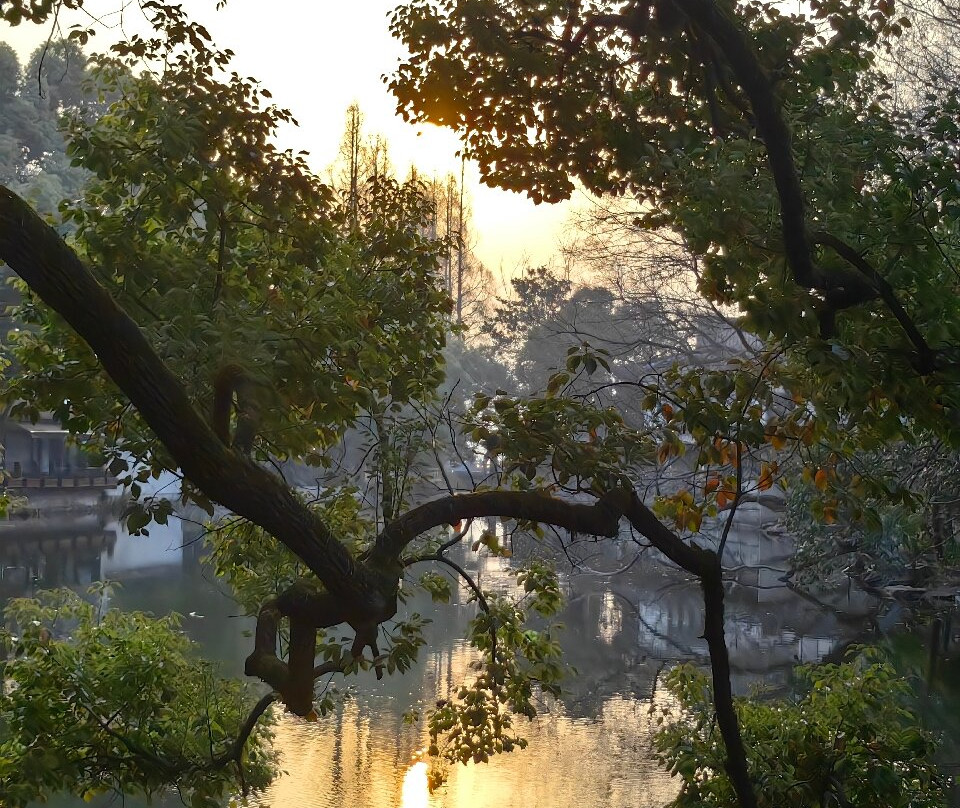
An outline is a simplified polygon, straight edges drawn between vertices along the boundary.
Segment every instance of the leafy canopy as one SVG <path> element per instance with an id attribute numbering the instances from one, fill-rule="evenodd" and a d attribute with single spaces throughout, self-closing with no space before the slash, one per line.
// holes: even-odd
<path id="1" fill-rule="evenodd" d="M 99 603 L 92 603 L 68 590 L 44 592 L 35 599 L 11 600 L 3 616 L 12 630 L 0 630 L 0 648 L 9 658 L 0 667 L 5 686 L 0 693 L 0 713 L 4 724 L 0 739 L 0 791 L 6 805 L 24 805 L 58 791 L 70 791 L 88 800 L 105 791 L 152 796 L 163 792 L 174 778 L 186 805 L 218 807 L 220 794 L 241 782 L 252 788 L 264 787 L 274 775 L 275 762 L 267 744 L 270 736 L 268 723 L 254 726 L 247 746 L 233 748 L 254 700 L 240 682 L 218 678 L 215 666 L 201 660 L 180 629 L 177 614 L 159 620 L 141 613 L 112 609 L 101 613 L 108 588 L 98 584 Z"/>
<path id="2" fill-rule="evenodd" d="M 767 341 L 783 341 L 801 369 L 791 380 L 798 395 L 826 414 L 857 412 L 859 431 L 886 430 L 889 419 L 901 417 L 956 440 L 959 324 L 956 264 L 958 202 L 953 155 L 958 136 L 955 88 L 944 88 L 911 114 L 891 110 L 876 56 L 894 43 L 903 23 L 887 2 L 817 2 L 801 13 L 763 2 L 677 0 L 623 4 L 501 0 L 417 1 L 396 11 L 392 29 L 412 53 L 390 81 L 402 114 L 457 130 L 486 181 L 549 202 L 567 197 L 578 182 L 594 193 L 633 194 L 638 205 L 634 227 L 676 231 L 703 266 L 700 293 L 743 312 L 746 327 Z"/>
<path id="3" fill-rule="evenodd" d="M 114 100 L 100 118 L 74 117 L 69 126 L 69 155 L 92 174 L 81 199 L 60 207 L 68 242 L 138 325 L 200 411 L 209 412 L 214 384 L 226 369 L 242 377 L 259 404 L 254 455 L 260 461 L 294 458 L 325 465 L 328 451 L 364 412 L 378 418 L 431 395 L 440 382 L 449 300 L 436 280 L 438 243 L 427 235 L 431 206 L 417 181 L 402 182 L 379 172 L 344 200 L 308 170 L 303 158 L 273 146 L 277 124 L 293 120 L 254 81 L 229 72 L 231 53 L 213 48 L 205 31 L 187 20 L 179 7 L 147 2 L 156 34 L 121 43 L 94 64 L 94 79 Z M 271 773 L 261 731 L 245 736 L 262 711 L 258 704 L 243 724 L 236 688 L 188 668 L 185 645 L 170 621 L 153 624 L 141 616 L 102 618 L 120 637 L 101 653 L 115 664 L 78 664 L 93 694 L 87 722 L 42 760 L 57 776 L 29 762 L 38 722 L 58 720 L 57 711 L 20 721 L 21 698 L 59 706 L 69 688 L 53 668 L 30 680 L 26 673 L 44 664 L 52 646 L 62 655 L 100 653 L 101 624 L 83 603 L 60 593 L 42 619 L 54 623 L 32 644 L 13 638 L 21 657 L 7 672 L 23 677 L 15 699 L 1 703 L 3 740 L 26 764 L 9 768 L 4 797 L 14 805 L 65 788 L 90 797 L 99 769 L 86 779 L 76 773 L 83 757 L 71 743 L 84 730 L 93 758 L 128 757 L 146 773 L 123 769 L 97 786 L 152 794 L 173 783 L 200 805 L 242 787 L 262 785 Z M 51 409 L 74 434 L 95 434 L 136 499 L 147 476 L 177 465 L 105 372 L 86 343 L 25 288 L 12 350 L 23 371 L 6 381 L 4 394 L 25 417 Z M 450 701 L 438 721 L 487 730 L 460 737 L 450 759 L 479 758 L 518 744 L 504 703 L 525 714 L 534 712 L 535 680 L 554 690 L 560 669 L 554 640 L 524 624 L 528 607 L 549 615 L 559 606 L 559 586 L 551 569 L 537 567 L 520 573 L 520 602 L 474 592 L 483 609 L 470 634 L 490 668 Z M 229 519 L 212 535 L 213 565 L 252 614 L 303 595 L 309 606 L 326 609 L 332 599 L 285 542 L 250 523 Z M 351 622 L 356 638 L 343 637 L 340 629 L 354 603 L 333 603 L 334 618 L 309 616 L 308 695 L 322 671 L 350 674 L 370 668 L 406 671 L 423 641 L 418 614 L 380 630 L 393 613 Z M 309 504 L 289 491 L 291 499 L 319 517 L 345 553 L 361 558 L 370 551 L 377 524 L 359 509 L 354 490 L 345 485 Z M 270 638 L 291 664 L 274 655 L 254 672 L 280 692 L 290 683 L 295 629 L 285 626 Z M 395 600 L 400 568 L 441 556 L 437 536 L 429 536 L 392 564 L 385 587 Z M 128 514 L 133 533 L 170 518 L 171 504 L 155 499 Z M 99 700 L 99 691 L 125 693 L 142 683 L 137 713 Z M 48 606 L 46 600 L 20 603 L 10 617 L 19 623 Z M 182 703 L 169 694 L 168 668 L 185 691 Z M 146 656 L 128 636 L 137 632 L 160 655 Z M 184 726 L 207 757 L 179 745 Z M 62 610 L 72 620 L 91 627 L 63 632 Z M 334 701 L 324 696 L 305 714 L 328 711 Z M 184 497 L 211 504 L 185 481 Z M 158 732 L 170 737 L 169 747 L 152 743 Z M 165 654 L 171 648 L 185 657 L 175 664 Z M 223 750 L 227 736 L 247 742 Z M 168 704 L 179 708 L 173 725 Z M 209 704 L 189 700 L 206 694 Z"/>
<path id="4" fill-rule="evenodd" d="M 807 806 L 813 804 L 908 806 L 944 806 L 946 798 L 944 779 L 929 759 L 935 743 L 906 705 L 911 689 L 875 651 L 865 650 L 862 655 L 842 663 L 797 668 L 798 695 L 790 700 L 740 699 L 737 708 L 762 806 Z M 723 745 L 712 730 L 710 718 L 711 688 L 705 676 L 691 665 L 674 668 L 666 677 L 666 688 L 677 701 L 677 706 L 664 708 L 655 742 L 661 760 L 683 779 L 680 794 L 672 804 L 675 808 L 733 805 L 735 797 L 726 778 L 720 775 L 725 757 Z"/>
<path id="5" fill-rule="evenodd" d="M 874 48 L 897 28 L 888 5 L 821 4 L 807 18 L 758 3 L 714 5 L 693 0 L 605 9 L 573 3 L 415 2 L 396 13 L 393 28 L 413 53 L 392 84 L 406 113 L 459 129 L 488 179 L 547 200 L 563 197 L 577 180 L 596 192 L 634 192 L 644 205 L 635 226 L 676 229 L 706 268 L 700 290 L 722 304 L 740 306 L 753 330 L 785 345 L 729 373 L 687 374 L 671 369 L 667 394 L 636 384 L 649 398 L 649 420 L 635 430 L 613 408 L 566 395 L 575 375 L 611 371 L 604 352 L 575 348 L 543 399 L 519 400 L 500 394 L 475 401 L 472 436 L 506 469 L 505 481 L 553 506 L 552 491 L 605 493 L 633 484 L 654 456 L 662 466 L 685 452 L 684 433 L 695 437 L 697 486 L 660 497 L 654 518 L 635 497 L 629 503 L 642 533 L 701 571 L 718 557 L 680 540 L 749 488 L 765 491 L 776 471 L 764 452 L 786 441 L 805 446 L 814 414 L 858 414 L 857 430 L 877 431 L 904 417 L 954 438 L 943 411 L 955 406 L 950 359 L 956 319 L 950 220 L 932 216 L 954 203 L 941 156 L 882 104 L 883 81 L 871 71 Z M 63 209 L 76 245 L 204 410 L 215 375 L 235 365 L 264 395 L 257 456 L 302 456 L 323 463 L 323 452 L 363 408 L 379 411 L 388 396 L 398 406 L 436 387 L 448 301 L 435 284 L 436 248 L 421 234 L 426 205 L 417 186 L 384 179 L 370 189 L 378 204 L 346 213 L 298 157 L 270 145 L 275 126 L 289 119 L 254 82 L 227 71 L 231 54 L 210 48 L 205 30 L 186 21 L 179 8 L 152 2 L 157 36 L 123 43 L 97 74 L 120 98 L 98 122 L 73 124 L 71 154 L 96 175 L 83 202 Z M 532 677 L 553 688 L 558 670 L 549 633 L 526 630 L 516 605 L 473 592 L 484 608 L 471 633 L 486 662 L 482 674 L 430 719 L 439 753 L 441 732 L 459 732 L 443 750 L 449 760 L 475 760 L 518 743 L 502 704 L 524 713 L 531 707 Z M 104 375 L 90 351 L 56 319 L 28 301 L 16 350 L 25 370 L 9 393 L 54 410 L 74 431 L 98 430 L 116 453 L 127 452 L 160 468 L 174 466 Z M 803 247 L 817 253 L 821 273 L 847 279 L 833 286 L 798 276 L 780 220 L 790 196 L 769 170 L 776 132 L 755 129 L 756 88 L 737 89 L 745 72 L 735 59 L 752 54 L 779 90 L 774 112 L 790 124 L 789 159 L 803 167 L 801 185 L 811 235 Z M 398 627 L 392 656 L 358 634 L 359 652 L 344 663 L 344 644 L 321 641 L 318 649 L 337 670 L 407 665 L 418 644 L 418 617 Z M 272 594 L 269 573 L 293 579 L 297 564 L 267 545 L 247 570 L 240 543 L 224 546 L 218 562 L 262 597 Z M 833 293 L 851 291 L 848 242 L 878 267 L 900 310 L 868 271 L 875 294 L 841 306 Z M 552 572 L 526 573 L 546 614 L 554 610 L 557 590 Z M 954 131 L 935 115 L 946 104 L 937 98 L 928 111 L 929 130 L 948 145 Z M 787 398 L 813 406 L 783 409 L 774 424 L 766 416 L 789 378 Z M 400 562 L 443 561 L 436 539 Z M 744 482 L 744 456 L 754 450 L 761 474 Z M 925 341 L 934 346 L 936 364 L 918 361 Z M 340 510 L 351 545 L 356 514 Z M 444 588 L 429 578 L 423 584 L 442 600 Z M 165 69 L 135 73 L 141 60 Z M 783 355 L 783 373 L 766 372 Z"/>
<path id="6" fill-rule="evenodd" d="M 429 207 L 419 184 L 381 176 L 371 188 L 358 221 L 308 168 L 303 156 L 280 150 L 272 143 L 278 124 L 293 121 L 289 112 L 269 104 L 269 92 L 228 69 L 232 53 L 213 48 L 204 29 L 187 21 L 179 7 L 147 3 L 156 35 L 121 43 L 95 67 L 96 80 L 119 98 L 96 121 L 74 118 L 69 131 L 69 156 L 94 174 L 81 199 L 61 209 L 73 246 L 136 321 L 165 362 L 184 380 L 200 411 L 210 412 L 213 381 L 226 368 L 238 368 L 260 402 L 257 449 L 260 457 L 300 457 L 317 465 L 345 427 L 375 399 L 388 397 L 399 403 L 430 394 L 442 378 L 441 359 L 449 302 L 435 281 L 438 245 L 422 234 Z M 104 436 L 112 452 L 124 451 L 159 468 L 172 465 L 79 337 L 29 298 L 19 315 L 32 327 L 19 332 L 13 348 L 25 371 L 8 383 L 7 397 L 31 403 L 18 407 L 28 414 L 50 408 L 73 432 Z"/>

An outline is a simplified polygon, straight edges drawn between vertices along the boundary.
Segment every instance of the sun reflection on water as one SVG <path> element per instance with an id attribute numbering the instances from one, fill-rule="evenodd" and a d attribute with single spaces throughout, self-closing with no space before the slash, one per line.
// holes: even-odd
<path id="1" fill-rule="evenodd" d="M 428 767 L 426 762 L 419 761 L 412 764 L 407 771 L 402 784 L 400 808 L 428 808 L 430 802 L 428 782 Z"/>

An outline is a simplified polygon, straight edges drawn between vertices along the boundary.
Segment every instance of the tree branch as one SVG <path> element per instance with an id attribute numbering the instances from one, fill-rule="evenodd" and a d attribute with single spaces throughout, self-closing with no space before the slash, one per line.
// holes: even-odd
<path id="1" fill-rule="evenodd" d="M 697 25 L 702 32 L 716 42 L 750 100 L 757 120 L 759 133 L 767 148 L 768 160 L 781 204 L 781 221 L 786 257 L 795 281 L 805 288 L 819 288 L 823 274 L 814 266 L 807 229 L 804 196 L 791 149 L 792 135 L 782 114 L 780 102 L 775 93 L 773 81 L 761 64 L 753 46 L 744 31 L 718 8 L 713 0 L 676 0 L 677 4 Z"/>
<path id="2" fill-rule="evenodd" d="M 274 691 L 263 696 L 249 713 L 236 738 L 225 752 L 213 759 L 211 763 L 212 767 L 217 768 L 221 767 L 232 761 L 239 762 L 245 745 L 260 718 L 276 700 L 277 695 Z"/>
<path id="3" fill-rule="evenodd" d="M 781 227 L 787 263 L 795 282 L 802 287 L 827 293 L 827 309 L 823 323 L 828 336 L 832 328 L 832 319 L 836 311 L 864 303 L 880 295 L 918 352 L 917 370 L 924 375 L 934 370 L 934 354 L 898 300 L 892 287 L 851 248 L 828 234 L 820 234 L 812 240 L 807 229 L 804 195 L 792 150 L 792 135 L 774 88 L 774 82 L 762 65 L 753 44 L 744 30 L 719 9 L 714 0 L 676 0 L 677 4 L 695 21 L 699 29 L 716 43 L 748 97 L 757 120 L 758 132 L 767 149 L 767 159 L 776 187 L 781 210 Z M 832 247 L 870 281 L 866 282 L 854 273 L 827 271 L 815 264 L 811 248 L 813 243 L 822 243 Z"/>
<path id="4" fill-rule="evenodd" d="M 864 276 L 875 291 L 884 301 L 917 351 L 917 370 L 922 374 L 930 374 L 935 368 L 936 352 L 931 348 L 899 300 L 894 289 L 880 273 L 855 249 L 837 237 L 823 231 L 812 234 L 812 243 L 828 246 Z"/>
<path id="5" fill-rule="evenodd" d="M 509 491 L 497 490 L 453 495 L 430 501 L 414 508 L 391 522 L 381 531 L 369 556 L 373 563 L 378 564 L 397 559 L 407 545 L 417 536 L 433 528 L 447 524 L 452 525 L 464 519 L 487 517 L 502 517 L 554 525 L 576 532 L 613 538 L 618 535 L 621 511 L 613 504 L 614 497 L 607 495 L 591 505 L 560 500 L 538 491 Z"/>
<path id="6" fill-rule="evenodd" d="M 191 482 L 212 499 L 263 528 L 289 548 L 318 576 L 328 590 L 356 611 L 381 613 L 390 584 L 384 577 L 358 565 L 321 518 L 309 510 L 285 484 L 237 452 L 223 445 L 194 407 L 181 383 L 160 359 L 134 321 L 116 303 L 57 233 L 14 193 L 0 185 L 0 258 L 16 272 L 42 301 L 59 314 L 93 349 L 109 376 L 127 396 Z"/>

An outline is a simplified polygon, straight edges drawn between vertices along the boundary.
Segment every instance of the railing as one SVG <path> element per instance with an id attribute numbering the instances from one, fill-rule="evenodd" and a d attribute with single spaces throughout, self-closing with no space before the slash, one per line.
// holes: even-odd
<path id="1" fill-rule="evenodd" d="M 7 489 L 32 489 L 36 490 L 67 489 L 110 488 L 117 486 L 117 478 L 100 472 L 99 474 L 58 476 L 44 475 L 30 475 L 18 477 L 7 476 L 3 482 Z"/>

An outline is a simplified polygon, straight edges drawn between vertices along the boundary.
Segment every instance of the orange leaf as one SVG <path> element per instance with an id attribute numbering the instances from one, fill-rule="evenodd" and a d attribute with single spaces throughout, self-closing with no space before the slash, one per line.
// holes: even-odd
<path id="1" fill-rule="evenodd" d="M 829 478 L 827 472 L 823 469 L 819 469 L 814 476 L 814 482 L 816 486 L 820 491 L 824 491 L 828 484 Z"/>
<path id="2" fill-rule="evenodd" d="M 767 490 L 773 485 L 773 474 L 771 469 L 764 464 L 761 468 L 761 472 L 757 484 L 758 490 L 763 491 Z"/>

